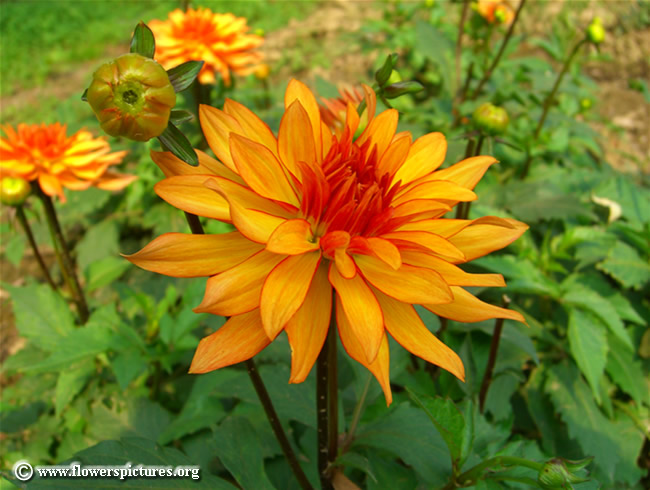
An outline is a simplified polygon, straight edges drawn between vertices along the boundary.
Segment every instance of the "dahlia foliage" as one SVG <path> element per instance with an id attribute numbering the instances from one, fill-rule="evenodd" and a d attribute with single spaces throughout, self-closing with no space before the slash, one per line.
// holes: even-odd
<path id="1" fill-rule="evenodd" d="M 418 303 L 439 316 L 463 322 L 477 322 L 495 317 L 525 321 L 519 313 L 482 302 L 463 288 L 467 286 L 505 286 L 500 274 L 469 274 L 457 266 L 509 245 L 527 229 L 527 225 L 511 219 L 488 217 L 472 220 L 442 219 L 459 202 L 476 200 L 473 188 L 495 159 L 487 156 L 472 157 L 440 171 L 447 145 L 443 134 L 433 132 L 413 141 L 410 132 L 397 132 L 398 112 L 390 109 L 375 116 L 376 102 L 373 90 L 363 86 L 369 123 L 355 139 L 360 120 L 353 103 L 347 103 L 344 129 L 337 135 L 323 121 L 316 100 L 305 84 L 291 80 L 285 95 L 285 110 L 277 138 L 261 120 L 239 103 L 227 99 L 223 110 L 203 105 L 200 110 L 201 127 L 218 161 L 199 151 L 200 167 L 190 167 L 167 152 L 151 154 L 166 176 L 155 188 L 158 195 L 176 208 L 201 216 L 233 223 L 237 231 L 219 235 L 164 234 L 127 259 L 144 269 L 177 277 L 210 276 L 202 303 L 194 310 L 230 317 L 224 326 L 200 342 L 189 371 L 203 373 L 249 359 L 270 344 L 283 330 L 287 333 L 292 352 L 291 383 L 304 381 L 324 344 L 330 326 L 335 324 L 347 353 L 370 370 L 382 386 L 388 404 L 390 400 L 388 333 L 408 351 L 464 379 L 464 367 L 459 357 L 428 330 L 412 306 Z"/>
<path id="2" fill-rule="evenodd" d="M 66 136 L 66 126 L 59 123 L 49 125 L 33 125 L 19 124 L 16 131 L 10 124 L 1 127 L 7 137 L 0 137 L 0 177 L 17 177 L 30 181 L 37 180 L 44 193 L 50 196 L 58 196 L 62 202 L 66 201 L 63 187 L 73 190 L 84 190 L 91 186 L 107 190 L 120 190 L 138 177 L 112 172 L 109 167 L 120 164 L 126 151 L 112 152 L 110 146 L 104 138 L 94 138 L 90 132 L 81 130 L 70 136 Z"/>
<path id="3" fill-rule="evenodd" d="M 204 61 L 205 63 L 198 77 L 201 84 L 212 84 L 216 83 L 215 73 L 219 73 L 227 86 L 231 85 L 231 72 L 240 75 L 250 74 L 261 61 L 263 55 L 253 50 L 263 43 L 263 37 L 247 33 L 248 28 L 246 19 L 237 17 L 230 13 L 214 13 L 208 8 L 190 9 L 185 12 L 179 9 L 173 10 L 165 21 L 153 20 L 148 24 L 156 38 L 156 59 L 167 69 L 191 60 Z"/>

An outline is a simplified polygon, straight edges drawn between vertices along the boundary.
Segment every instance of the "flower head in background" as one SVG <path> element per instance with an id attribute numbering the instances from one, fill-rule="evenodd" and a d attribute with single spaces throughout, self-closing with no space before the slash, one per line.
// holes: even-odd
<path id="1" fill-rule="evenodd" d="M 17 177 L 30 181 L 37 180 L 44 193 L 50 196 L 57 196 L 65 203 L 64 187 L 74 190 L 84 190 L 91 186 L 107 190 L 120 190 L 134 180 L 135 176 L 119 174 L 111 171 L 108 167 L 121 163 L 126 151 L 112 152 L 109 145 L 104 138 L 94 138 L 90 132 L 81 130 L 70 136 L 66 136 L 66 126 L 59 123 L 48 125 L 33 125 L 19 124 L 16 130 L 8 124 L 1 127 L 6 136 L 0 138 L 0 177 Z"/>
<path id="2" fill-rule="evenodd" d="M 219 74 L 228 86 L 231 82 L 231 72 L 240 75 L 250 74 L 262 58 L 262 54 L 252 51 L 263 43 L 263 38 L 253 34 L 247 34 L 248 28 L 246 19 L 237 17 L 229 13 L 224 14 L 214 13 L 208 8 L 190 9 L 185 12 L 179 9 L 173 10 L 165 21 L 153 20 L 148 24 L 156 38 L 156 59 L 167 69 L 191 60 L 204 61 L 205 63 L 198 77 L 201 84 L 212 84 L 216 82 L 215 72 Z"/>
<path id="3" fill-rule="evenodd" d="M 249 359 L 270 344 L 284 330 L 292 347 L 291 383 L 305 380 L 325 342 L 333 310 L 340 338 L 348 354 L 369 369 L 379 381 L 390 404 L 388 334 L 412 353 L 464 379 L 464 367 L 459 357 L 427 329 L 413 307 L 417 303 L 440 316 L 468 323 L 496 317 L 525 321 L 519 313 L 485 303 L 465 290 L 464 286 L 505 286 L 501 274 L 470 274 L 457 266 L 511 244 L 528 226 L 512 219 L 485 217 L 474 220 L 440 219 L 459 202 L 477 199 L 472 189 L 495 159 L 485 156 L 470 158 L 440 171 L 447 147 L 443 134 L 433 132 L 413 141 L 410 132 L 397 132 L 398 112 L 392 109 L 375 116 L 376 102 L 373 90 L 363 86 L 368 115 L 368 126 L 355 138 L 360 120 L 353 102 L 347 103 L 345 124 L 339 137 L 324 122 L 316 100 L 305 84 L 292 80 L 285 93 L 285 109 L 277 138 L 262 120 L 242 105 L 227 99 L 223 110 L 202 105 L 200 115 L 202 129 L 219 162 L 199 151 L 200 167 L 190 167 L 168 153 L 151 154 L 167 177 L 156 185 L 157 194 L 175 207 L 200 216 L 232 222 L 237 231 L 219 235 L 164 234 L 127 259 L 145 269 L 177 277 L 209 276 L 203 301 L 195 310 L 230 317 L 224 326 L 200 342 L 189 371 L 200 374 Z"/>
<path id="4" fill-rule="evenodd" d="M 495 23 L 508 25 L 513 22 L 515 11 L 507 0 L 479 0 L 475 8 L 479 15 L 485 19 L 490 24 Z"/>
<path id="5" fill-rule="evenodd" d="M 342 85 L 338 87 L 340 97 L 326 98 L 321 97 L 320 111 L 322 121 L 336 134 L 340 134 L 343 130 L 345 126 L 347 106 L 350 102 L 356 109 L 364 99 L 364 92 L 362 88 L 348 85 Z M 367 122 L 367 114 L 365 111 L 362 117 L 364 121 L 359 124 L 364 127 Z"/>

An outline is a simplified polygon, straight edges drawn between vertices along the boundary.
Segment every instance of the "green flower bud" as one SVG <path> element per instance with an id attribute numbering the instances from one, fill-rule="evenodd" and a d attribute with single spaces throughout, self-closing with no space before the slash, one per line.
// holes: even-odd
<path id="1" fill-rule="evenodd" d="M 435 4 L 435 0 L 425 0 L 425 7 L 430 8 L 432 8 Z"/>
<path id="2" fill-rule="evenodd" d="M 603 28 L 601 19 L 599 17 L 595 17 L 592 21 L 588 27 L 587 32 L 587 36 L 590 42 L 596 45 L 600 44 L 604 41 L 605 37 L 605 29 Z"/>
<path id="3" fill-rule="evenodd" d="M 96 115 L 104 131 L 113 136 L 124 136 L 135 141 L 146 141 L 163 133 L 168 124 L 170 113 L 176 102 L 176 95 L 167 73 L 162 66 L 155 61 L 134 53 L 123 55 L 103 65 L 94 73 L 92 82 L 87 92 L 87 99 Z"/>
<path id="4" fill-rule="evenodd" d="M 501 9 L 496 9 L 494 15 L 495 20 L 500 24 L 506 23 L 506 22 L 508 18 L 507 13 L 505 10 Z"/>
<path id="5" fill-rule="evenodd" d="M 389 85 L 400 82 L 402 82 L 402 78 L 398 71 L 397 71 L 393 69 L 390 75 L 386 84 Z"/>
<path id="6" fill-rule="evenodd" d="M 423 86 L 419 82 L 415 81 L 408 81 L 402 82 L 400 81 L 387 86 L 383 90 L 384 96 L 388 99 L 393 99 L 401 96 L 407 94 L 411 94 L 416 93 L 422 90 Z"/>
<path id="7" fill-rule="evenodd" d="M 18 206 L 22 205 L 31 192 L 31 185 L 25 180 L 18 177 L 5 177 L 1 179 L 0 188 L 0 200 L 3 204 L 11 206 Z"/>
<path id="8" fill-rule="evenodd" d="M 580 102 L 580 105 L 583 110 L 588 110 L 593 106 L 593 102 L 591 99 L 587 98 L 583 98 Z"/>
<path id="9" fill-rule="evenodd" d="M 386 60 L 382 66 L 375 74 L 375 79 L 378 85 L 382 87 L 387 84 L 388 81 L 393 72 L 393 68 L 397 61 L 397 53 L 392 54 L 387 56 Z"/>
<path id="10" fill-rule="evenodd" d="M 589 480 L 572 474 L 577 471 L 590 463 L 592 458 L 578 462 L 569 462 L 559 458 L 554 458 L 545 463 L 538 475 L 538 483 L 542 488 L 547 490 L 571 488 L 571 484 L 578 483 L 582 483 Z"/>
<path id="11" fill-rule="evenodd" d="M 501 134 L 505 132 L 509 123 L 509 118 L 507 112 L 503 108 L 495 106 L 488 102 L 486 102 L 479 106 L 474 112 L 472 117 L 475 125 L 478 129 L 488 134 L 493 135 Z"/>

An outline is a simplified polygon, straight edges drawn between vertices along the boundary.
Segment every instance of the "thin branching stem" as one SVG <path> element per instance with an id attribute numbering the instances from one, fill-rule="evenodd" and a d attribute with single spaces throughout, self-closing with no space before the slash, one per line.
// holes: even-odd
<path id="1" fill-rule="evenodd" d="M 457 39 L 455 53 L 455 88 L 457 96 L 458 96 L 460 92 L 462 61 L 462 41 L 464 33 L 464 28 L 469 10 L 470 0 L 464 0 L 460 20 L 459 22 Z"/>
<path id="2" fill-rule="evenodd" d="M 39 250 L 23 208 L 22 206 L 16 206 L 16 215 L 23 229 L 37 261 L 47 282 L 52 289 L 52 290 L 56 291 L 57 287 L 52 278 Z"/>
<path id="3" fill-rule="evenodd" d="M 372 374 L 369 372 L 362 392 L 354 409 L 350 427 L 342 444 L 342 448 L 341 452 L 344 453 L 348 450 L 354 439 L 354 435 L 360 419 L 369 389 L 372 378 Z"/>
<path id="4" fill-rule="evenodd" d="M 488 391 L 493 378 L 492 377 L 498 354 L 498 350 L 504 321 L 503 317 L 495 320 L 495 327 L 492 337 L 488 361 L 480 389 L 479 396 L 479 408 L 481 413 L 483 413 Z M 508 308 L 510 301 L 507 295 L 503 295 L 502 302 L 502 308 Z"/>

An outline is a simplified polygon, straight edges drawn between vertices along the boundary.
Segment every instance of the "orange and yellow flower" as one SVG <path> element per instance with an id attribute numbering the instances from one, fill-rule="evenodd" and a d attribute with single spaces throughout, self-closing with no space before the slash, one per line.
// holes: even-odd
<path id="1" fill-rule="evenodd" d="M 344 131 L 337 137 L 324 123 L 316 100 L 305 84 L 291 80 L 285 95 L 285 109 L 277 137 L 257 116 L 237 102 L 227 100 L 222 110 L 206 106 L 200 108 L 201 127 L 218 161 L 199 151 L 200 167 L 189 167 L 169 153 L 152 152 L 153 159 L 167 176 L 154 187 L 159 196 L 177 208 L 200 216 L 232 222 L 237 231 L 219 235 L 164 234 L 127 259 L 144 269 L 177 277 L 209 276 L 203 301 L 195 310 L 230 317 L 224 326 L 200 342 L 189 372 L 203 373 L 249 359 L 270 344 L 283 330 L 287 333 L 292 352 L 291 383 L 305 380 L 325 342 L 333 310 L 341 341 L 350 356 L 368 368 L 380 382 L 388 404 L 392 399 L 389 378 L 388 334 L 410 352 L 464 379 L 464 367 L 459 357 L 428 330 L 412 305 L 419 304 L 438 315 L 462 322 L 475 322 L 498 317 L 525 321 L 519 313 L 485 303 L 463 288 L 470 286 L 505 286 L 501 274 L 469 274 L 457 265 L 510 245 L 528 226 L 512 219 L 485 217 L 473 220 L 442 219 L 457 203 L 477 199 L 472 189 L 495 159 L 487 156 L 473 157 L 439 171 L 447 149 L 444 135 L 432 132 L 413 141 L 410 132 L 397 132 L 398 112 L 392 109 L 375 116 L 376 102 L 372 89 L 363 87 L 370 122 L 356 139 L 359 117 L 353 104 L 348 102 Z"/>
<path id="2" fill-rule="evenodd" d="M 321 102 L 320 109 L 322 121 L 339 136 L 345 127 L 347 108 L 348 103 L 352 103 L 356 109 L 364 99 L 364 91 L 359 87 L 345 85 L 341 85 L 338 89 L 340 97 L 328 98 L 321 97 Z M 363 128 L 367 122 L 367 113 L 364 111 L 360 125 Z"/>
<path id="3" fill-rule="evenodd" d="M 63 187 L 73 190 L 84 190 L 91 186 L 106 190 L 120 190 L 138 177 L 112 172 L 109 167 L 121 163 L 126 151 L 112 152 L 110 146 L 104 138 L 94 138 L 90 132 L 81 130 L 68 137 L 66 133 L 66 126 L 57 123 L 49 125 L 33 125 L 19 124 L 16 131 L 11 125 L 0 126 L 7 137 L 0 137 L 0 177 L 17 177 L 30 181 L 37 180 L 44 193 L 50 196 L 58 196 L 62 202 L 66 201 Z"/>
<path id="4" fill-rule="evenodd" d="M 504 0 L 478 0 L 476 6 L 476 10 L 480 16 L 484 18 L 489 23 L 496 23 L 508 25 L 513 21 L 515 12 L 510 3 Z"/>
<path id="5" fill-rule="evenodd" d="M 247 34 L 248 28 L 246 19 L 237 17 L 229 13 L 224 14 L 214 13 L 208 8 L 190 9 L 185 12 L 179 9 L 173 10 L 165 21 L 153 20 L 148 24 L 155 36 L 156 44 L 156 60 L 168 69 L 191 60 L 199 61 L 203 60 L 205 63 L 198 77 L 199 81 L 204 84 L 212 84 L 216 82 L 215 73 L 219 73 L 227 87 L 231 82 L 231 72 L 240 75 L 248 75 L 262 59 L 262 54 L 252 51 L 263 43 L 263 38 L 253 34 Z"/>

